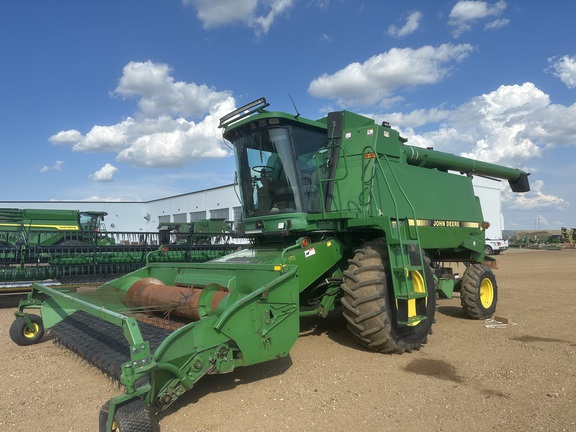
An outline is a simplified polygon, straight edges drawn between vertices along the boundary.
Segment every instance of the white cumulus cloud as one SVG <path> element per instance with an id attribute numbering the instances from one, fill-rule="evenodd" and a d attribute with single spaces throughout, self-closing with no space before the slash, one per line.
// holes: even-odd
<path id="1" fill-rule="evenodd" d="M 501 18 L 490 22 L 485 25 L 484 29 L 487 30 L 491 30 L 498 29 L 504 27 L 509 24 L 510 20 L 511 19 Z"/>
<path id="2" fill-rule="evenodd" d="M 294 5 L 294 0 L 244 0 L 240 1 L 236 0 L 181 0 L 185 4 L 191 5 L 196 9 L 198 18 L 206 29 L 220 27 L 236 23 L 241 23 L 254 30 L 259 35 L 267 33 L 275 20 L 281 15 L 289 10 Z"/>
<path id="3" fill-rule="evenodd" d="M 123 74 L 113 95 L 136 99 L 140 109 L 134 116 L 112 125 L 95 125 L 84 135 L 75 129 L 61 131 L 48 138 L 53 144 L 68 145 L 76 152 L 115 152 L 117 161 L 137 166 L 154 166 L 173 167 L 182 166 L 193 160 L 205 157 L 224 157 L 230 154 L 228 148 L 223 145 L 220 131 L 217 126 L 220 118 L 235 108 L 235 102 L 229 91 L 218 91 L 205 85 L 176 81 L 170 74 L 170 68 L 164 64 L 149 62 L 131 62 L 124 67 Z"/>
<path id="4" fill-rule="evenodd" d="M 437 123 L 450 117 L 452 111 L 439 108 L 433 108 L 429 109 L 416 109 L 409 113 L 393 112 L 395 113 L 388 113 L 383 120 L 395 125 L 400 125 L 404 128 L 415 128 L 430 123 Z M 382 115 L 371 115 L 371 118 L 379 117 Z"/>
<path id="5" fill-rule="evenodd" d="M 484 29 L 494 29 L 502 27 L 509 23 L 508 19 L 499 18 L 506 8 L 507 4 L 504 0 L 500 0 L 492 5 L 485 1 L 467 0 L 459 0 L 453 7 L 450 13 L 448 24 L 453 27 L 453 36 L 458 37 L 471 30 L 472 24 L 478 21 L 490 18 L 496 18 L 495 20 L 486 24 Z"/>
<path id="6" fill-rule="evenodd" d="M 563 210 L 570 204 L 561 198 L 552 194 L 548 194 L 544 192 L 544 182 L 541 180 L 536 180 L 531 183 L 531 191 L 526 193 L 517 194 L 512 192 L 508 187 L 503 185 L 501 197 L 502 201 L 508 208 L 518 210 L 550 209 L 559 210 Z"/>
<path id="7" fill-rule="evenodd" d="M 555 57 L 548 59 L 550 66 L 549 70 L 565 84 L 569 88 L 576 88 L 576 56 L 570 56 L 566 55 L 559 58 Z"/>
<path id="8" fill-rule="evenodd" d="M 443 80 L 451 72 L 450 63 L 462 61 L 474 50 L 470 44 L 443 44 L 437 47 L 431 46 L 424 46 L 418 49 L 406 48 L 393 48 L 386 52 L 374 56 L 362 63 L 355 62 L 332 74 L 324 74 L 314 79 L 309 86 L 308 91 L 312 96 L 334 99 L 342 106 L 371 106 L 376 104 L 385 105 L 393 98 L 397 99 L 393 93 L 402 88 L 434 84 Z"/>
<path id="9" fill-rule="evenodd" d="M 230 97 L 230 92 L 225 91 L 219 92 L 205 85 L 175 81 L 170 75 L 171 69 L 165 64 L 159 64 L 149 61 L 145 62 L 130 62 L 124 67 L 122 76 L 114 94 L 127 98 L 135 98 L 139 100 L 139 105 L 142 115 L 146 117 L 152 117 L 161 115 L 196 116 L 202 115 L 212 106 Z"/>
<path id="10" fill-rule="evenodd" d="M 192 160 L 207 157 L 224 157 L 229 155 L 228 150 L 221 145 L 222 138 L 219 132 L 218 126 L 219 118 L 234 109 L 233 102 L 218 105 L 201 123 L 189 122 L 183 119 L 170 120 L 171 126 L 169 130 L 163 130 L 159 128 L 154 132 L 136 137 L 129 146 L 119 152 L 116 160 L 139 166 L 182 166 Z"/>
<path id="11" fill-rule="evenodd" d="M 416 11 L 411 13 L 408 17 L 406 22 L 403 26 L 399 28 L 394 25 L 390 25 L 388 29 L 388 34 L 393 37 L 401 38 L 413 33 L 419 28 L 421 20 L 423 16 L 422 12 Z"/>
<path id="12" fill-rule="evenodd" d="M 113 180 L 114 176 L 118 169 L 109 163 L 106 163 L 104 166 L 89 176 L 90 179 L 97 182 L 109 182 Z"/>
<path id="13" fill-rule="evenodd" d="M 50 141 L 54 144 L 61 145 L 73 144 L 77 142 L 82 139 L 82 134 L 78 130 L 72 129 L 73 130 L 61 131 L 54 135 L 50 137 Z"/>
<path id="14" fill-rule="evenodd" d="M 134 201 L 142 201 L 141 199 L 137 198 L 130 197 L 125 199 L 124 198 L 110 197 L 105 197 L 94 195 L 83 199 L 82 201 L 92 202 L 113 202 Z"/>
<path id="15" fill-rule="evenodd" d="M 473 98 L 453 110 L 432 109 L 405 114 L 397 113 L 379 115 L 384 119 L 390 119 L 408 135 L 411 144 L 426 147 L 433 147 L 476 159 L 490 162 L 517 165 L 533 158 L 541 158 L 548 149 L 558 146 L 576 145 L 576 125 L 569 119 L 576 118 L 576 104 L 569 106 L 552 104 L 549 96 L 530 82 L 519 85 L 503 85 L 491 92 Z M 411 129 L 427 124 L 440 123 L 436 129 L 418 134 Z"/>
<path id="16" fill-rule="evenodd" d="M 61 171 L 63 166 L 64 162 L 60 160 L 57 160 L 52 166 L 46 165 L 42 166 L 39 170 L 39 173 L 43 173 L 47 172 L 51 170 Z"/>

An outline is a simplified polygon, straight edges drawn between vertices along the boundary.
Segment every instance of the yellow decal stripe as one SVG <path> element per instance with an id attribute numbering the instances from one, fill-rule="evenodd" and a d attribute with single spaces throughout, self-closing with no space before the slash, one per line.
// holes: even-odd
<path id="1" fill-rule="evenodd" d="M 425 219 L 418 219 L 416 220 L 412 219 L 408 219 L 409 226 L 428 227 L 435 227 L 458 228 L 475 228 L 479 229 L 481 225 L 480 222 L 463 221 L 449 220 Z"/>
<path id="2" fill-rule="evenodd" d="M 22 225 L 27 229 L 31 228 L 40 229 L 53 229 L 65 231 L 79 231 L 79 228 L 76 226 L 56 225 L 38 224 L 33 224 L 29 225 Z M 19 227 L 23 224 L 7 223 L 0 223 L 0 227 Z"/>

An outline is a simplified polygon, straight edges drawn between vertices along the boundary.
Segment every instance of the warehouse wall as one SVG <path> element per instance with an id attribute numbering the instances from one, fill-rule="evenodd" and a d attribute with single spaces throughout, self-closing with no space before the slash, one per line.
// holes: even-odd
<path id="1" fill-rule="evenodd" d="M 186 222 L 194 219 L 214 217 L 224 217 L 228 220 L 234 221 L 234 207 L 240 207 L 239 201 L 234 191 L 233 185 L 219 187 L 145 202 L 76 201 L 0 201 L 0 208 L 66 209 L 85 211 L 104 211 L 108 213 L 104 222 L 108 231 L 113 232 L 127 231 L 138 232 L 152 232 L 157 231 L 158 223 L 163 220 L 171 222 L 184 217 Z"/>
<path id="2" fill-rule="evenodd" d="M 213 217 L 224 217 L 228 220 L 237 222 L 239 218 L 239 201 L 232 185 L 223 186 L 145 202 L 74 201 L 0 201 L 0 208 L 72 209 L 82 211 L 104 211 L 108 213 L 105 222 L 107 230 L 111 232 L 156 232 L 159 222 L 180 222 Z M 474 184 L 475 193 L 479 197 L 483 209 L 484 219 L 490 222 L 491 226 L 487 232 L 487 238 L 500 238 L 503 227 L 501 212 L 500 193 L 500 182 L 480 177 L 474 177 Z"/>

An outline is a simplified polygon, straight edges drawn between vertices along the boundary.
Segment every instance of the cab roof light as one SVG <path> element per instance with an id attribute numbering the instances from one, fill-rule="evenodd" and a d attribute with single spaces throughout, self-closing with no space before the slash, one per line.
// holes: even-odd
<path id="1" fill-rule="evenodd" d="M 220 123 L 218 127 L 221 128 L 226 127 L 235 122 L 269 106 L 269 104 L 264 97 L 262 97 L 239 108 L 227 114 L 220 119 Z"/>

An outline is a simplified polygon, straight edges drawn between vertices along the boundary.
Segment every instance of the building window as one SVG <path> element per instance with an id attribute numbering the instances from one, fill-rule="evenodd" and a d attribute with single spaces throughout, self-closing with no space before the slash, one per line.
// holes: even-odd
<path id="1" fill-rule="evenodd" d="M 206 211 L 203 210 L 203 211 L 190 212 L 190 221 L 197 221 L 199 220 L 206 219 Z"/>
<path id="2" fill-rule="evenodd" d="M 165 215 L 167 216 L 158 216 L 158 223 L 163 223 L 161 222 L 168 223 L 170 222 L 170 215 Z"/>
<path id="3" fill-rule="evenodd" d="M 179 214 L 175 214 L 173 215 L 173 219 L 174 223 L 186 223 L 187 221 L 187 214 L 185 213 L 181 213 Z"/>
<path id="4" fill-rule="evenodd" d="M 223 209 L 218 209 L 210 210 L 210 218 L 213 219 L 223 219 L 228 220 L 229 218 L 229 209 L 227 208 L 221 208 Z"/>
<path id="5" fill-rule="evenodd" d="M 164 215 L 162 216 L 158 216 L 158 218 L 159 224 L 166 223 L 170 223 L 171 221 L 171 216 L 169 215 Z"/>

